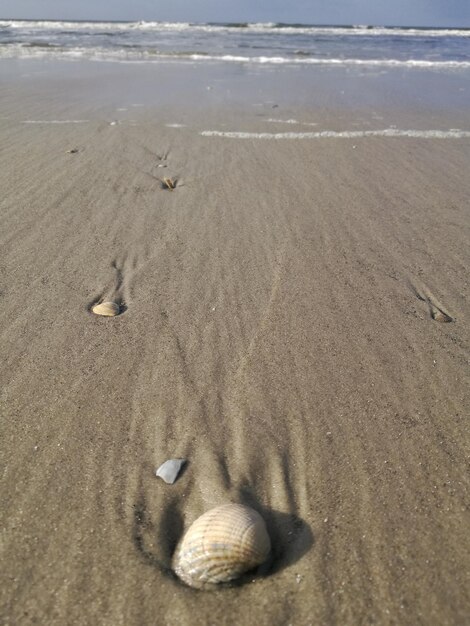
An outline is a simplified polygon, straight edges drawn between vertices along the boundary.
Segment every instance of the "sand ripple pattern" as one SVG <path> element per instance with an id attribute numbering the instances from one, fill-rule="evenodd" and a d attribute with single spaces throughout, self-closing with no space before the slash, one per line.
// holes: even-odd
<path id="1" fill-rule="evenodd" d="M 468 202 L 468 147 L 464 141 L 419 140 L 362 142 L 360 158 L 352 159 L 343 142 L 323 141 L 318 151 L 310 142 L 231 142 L 215 136 L 208 151 L 208 137 L 169 128 L 142 114 L 142 125 L 110 127 L 107 120 L 75 125 L 5 124 L 0 161 L 4 175 L 0 204 L 2 369 L 0 439 L 2 443 L 0 610 L 12 624 L 84 625 L 193 624 L 346 624 L 464 624 L 468 616 L 468 421 L 470 378 Z M 173 553 L 185 527 L 205 511 L 228 502 L 242 502 L 263 514 L 274 550 L 272 566 L 255 582 L 204 596 L 176 581 L 171 568 Z M 186 472 L 171 486 L 156 478 L 153 470 L 168 458 L 187 458 Z M 105 296 L 127 306 L 125 313 L 110 321 L 90 317 L 88 306 Z M 165 175 L 179 180 L 175 192 L 162 191 L 158 166 L 165 162 Z M 454 323 L 436 324 L 430 306 L 452 316 Z M 64 151 L 75 144 L 87 149 L 64 159 Z"/>

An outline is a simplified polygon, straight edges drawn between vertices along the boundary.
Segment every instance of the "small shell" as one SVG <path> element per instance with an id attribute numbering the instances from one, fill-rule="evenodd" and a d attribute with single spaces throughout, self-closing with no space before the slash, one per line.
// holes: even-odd
<path id="1" fill-rule="evenodd" d="M 184 536 L 174 556 L 174 569 L 179 578 L 192 587 L 202 589 L 235 579 L 244 573 L 262 564 L 268 557 L 272 545 L 263 519 L 255 510 L 240 504 L 227 504 L 215 508 L 205 513 L 192 524 Z"/>
<path id="2" fill-rule="evenodd" d="M 171 459 L 164 462 L 156 471 L 156 476 L 161 478 L 168 484 L 173 484 L 176 480 L 179 474 L 181 469 L 186 462 L 186 459 Z"/>
<path id="3" fill-rule="evenodd" d="M 444 323 L 449 323 L 453 321 L 452 317 L 451 317 L 439 309 L 437 309 L 432 311 L 432 318 L 436 321 Z"/>
<path id="4" fill-rule="evenodd" d="M 119 305 L 114 302 L 103 302 L 92 307 L 92 311 L 94 314 L 102 316 L 117 316 L 120 311 Z"/>

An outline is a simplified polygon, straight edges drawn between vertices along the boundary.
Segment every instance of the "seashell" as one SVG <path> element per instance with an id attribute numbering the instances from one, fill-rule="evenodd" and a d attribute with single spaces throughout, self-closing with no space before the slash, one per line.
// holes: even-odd
<path id="1" fill-rule="evenodd" d="M 186 459 L 171 459 L 164 462 L 155 472 L 157 477 L 161 477 L 167 484 L 173 484 L 176 480 L 178 476 L 181 469 L 186 462 Z"/>
<path id="2" fill-rule="evenodd" d="M 173 562 L 175 572 L 182 581 L 192 587 L 200 589 L 209 589 L 215 585 L 233 580 L 266 561 L 271 549 L 271 542 L 263 519 L 255 510 L 240 504 L 227 504 L 215 508 L 205 513 L 194 522 L 187 531 L 176 551 Z"/>
<path id="3" fill-rule="evenodd" d="M 453 318 L 448 315 L 439 309 L 437 309 L 432 311 L 432 318 L 436 321 L 444 323 L 449 323 L 453 321 Z"/>
<path id="4" fill-rule="evenodd" d="M 176 180 L 169 178 L 164 178 L 163 181 L 165 187 L 171 191 L 175 189 L 176 184 Z"/>
<path id="5" fill-rule="evenodd" d="M 119 305 L 114 302 L 103 302 L 92 307 L 92 311 L 94 314 L 102 316 L 116 316 L 120 313 L 120 309 Z"/>

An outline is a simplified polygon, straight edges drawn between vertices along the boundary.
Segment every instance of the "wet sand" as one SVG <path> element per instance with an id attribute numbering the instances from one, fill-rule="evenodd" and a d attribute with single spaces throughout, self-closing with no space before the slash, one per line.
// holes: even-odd
<path id="1" fill-rule="evenodd" d="M 364 624 L 463 625 L 469 614 L 468 464 L 469 354 L 469 140 L 374 137 L 267 140 L 201 136 L 204 129 L 260 132 L 285 128 L 268 117 L 318 123 L 318 128 L 333 128 L 331 110 L 274 107 L 265 100 L 256 108 L 180 110 L 156 106 L 94 106 L 55 91 L 36 92 L 13 83 L 0 101 L 0 197 L 2 375 L 1 380 L 1 513 L 0 622 L 6 625 L 186 625 L 194 624 L 329 625 Z M 184 529 L 203 512 L 226 501 L 248 503 L 264 515 L 275 548 L 270 569 L 233 588 L 204 593 L 184 586 L 171 576 L 171 557 Z M 163 460 L 184 457 L 188 464 L 175 485 L 167 485 L 153 474 Z M 123 309 L 117 318 L 98 318 L 88 309 L 100 299 L 115 299 Z M 451 118 L 413 111 L 422 128 L 452 128 Z M 353 119 L 335 122 L 335 129 L 363 127 Z M 173 191 L 164 188 L 163 177 L 177 181 Z"/>

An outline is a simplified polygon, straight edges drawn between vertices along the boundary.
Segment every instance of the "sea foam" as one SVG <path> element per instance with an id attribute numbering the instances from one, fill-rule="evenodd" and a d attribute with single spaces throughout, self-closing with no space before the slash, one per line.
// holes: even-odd
<path id="1" fill-rule="evenodd" d="M 225 131 L 207 130 L 200 132 L 200 135 L 208 137 L 220 137 L 238 139 L 264 139 L 268 140 L 297 139 L 307 139 L 340 138 L 353 139 L 373 137 L 400 138 L 404 137 L 430 139 L 458 139 L 470 137 L 470 131 L 456 130 L 412 130 L 390 129 L 384 129 L 380 130 L 340 131 L 296 132 L 267 133 L 265 132 L 258 133 L 237 131 Z"/>

